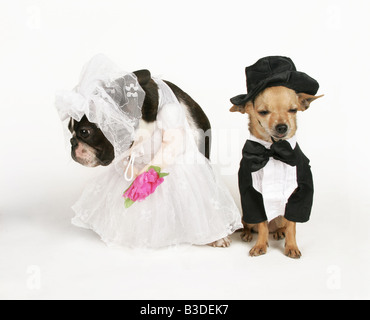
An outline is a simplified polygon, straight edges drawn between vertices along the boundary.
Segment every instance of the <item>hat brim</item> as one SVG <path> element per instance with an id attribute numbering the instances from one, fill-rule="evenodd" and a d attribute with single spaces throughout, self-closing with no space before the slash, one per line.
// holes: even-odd
<path id="1" fill-rule="evenodd" d="M 239 95 L 232 98 L 230 100 L 232 104 L 238 106 L 245 105 L 250 99 L 249 95 L 247 94 L 241 94 L 243 95 Z"/>
<path id="2" fill-rule="evenodd" d="M 282 86 L 286 87 L 295 91 L 298 93 L 306 93 L 311 95 L 315 95 L 319 89 L 319 83 L 314 79 L 302 72 L 294 71 L 286 71 L 286 72 L 275 74 L 268 78 L 262 81 L 252 90 L 246 94 L 242 94 L 234 97 L 230 99 L 231 103 L 238 106 L 245 105 L 249 101 L 254 100 L 260 92 L 269 87 Z"/>

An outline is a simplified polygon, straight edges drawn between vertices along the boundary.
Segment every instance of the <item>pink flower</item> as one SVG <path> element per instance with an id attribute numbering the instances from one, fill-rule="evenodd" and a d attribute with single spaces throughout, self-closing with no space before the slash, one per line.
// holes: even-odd
<path id="1" fill-rule="evenodd" d="M 130 207 L 134 202 L 139 201 L 139 202 L 144 200 L 150 195 L 155 192 L 158 186 L 164 182 L 163 177 L 169 174 L 161 173 L 159 167 L 151 167 L 148 171 L 143 173 L 137 177 L 130 187 L 126 190 L 123 196 L 127 199 L 125 203 L 126 208 Z"/>

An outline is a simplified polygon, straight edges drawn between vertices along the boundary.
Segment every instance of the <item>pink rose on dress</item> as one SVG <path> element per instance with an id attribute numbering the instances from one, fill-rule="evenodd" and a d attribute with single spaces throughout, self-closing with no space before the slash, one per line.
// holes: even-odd
<path id="1" fill-rule="evenodd" d="M 158 186 L 164 182 L 163 178 L 169 174 L 167 173 L 161 173 L 161 168 L 152 166 L 148 170 L 148 171 L 143 173 L 136 178 L 129 188 L 125 191 L 123 195 L 125 199 L 125 207 L 128 208 L 132 205 L 137 201 L 142 201 L 146 199 L 150 195 L 155 192 Z"/>

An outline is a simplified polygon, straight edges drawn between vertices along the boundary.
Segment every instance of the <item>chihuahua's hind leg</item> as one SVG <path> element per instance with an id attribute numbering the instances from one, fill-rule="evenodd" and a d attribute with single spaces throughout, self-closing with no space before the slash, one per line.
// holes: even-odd
<path id="1" fill-rule="evenodd" d="M 286 221 L 283 216 L 280 216 L 276 218 L 269 223 L 269 232 L 273 234 L 273 238 L 276 240 L 281 240 L 285 238 L 286 230 Z"/>
<path id="2" fill-rule="evenodd" d="M 251 242 L 253 239 L 253 228 L 255 225 L 248 224 L 243 221 L 244 228 L 241 234 L 241 239 L 245 242 Z"/>
<path id="3" fill-rule="evenodd" d="M 285 239 L 286 235 L 286 228 L 282 228 L 277 230 L 273 233 L 273 238 L 278 241 L 281 240 Z"/>

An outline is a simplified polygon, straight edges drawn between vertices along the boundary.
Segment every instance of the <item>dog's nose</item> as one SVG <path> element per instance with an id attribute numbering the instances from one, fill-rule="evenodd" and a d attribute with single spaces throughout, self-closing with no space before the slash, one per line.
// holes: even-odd
<path id="1" fill-rule="evenodd" d="M 288 126 L 285 124 L 278 124 L 275 129 L 276 129 L 276 132 L 280 134 L 285 134 L 287 131 L 288 130 Z"/>
<path id="2" fill-rule="evenodd" d="M 72 146 L 72 147 L 76 147 L 78 144 L 78 142 L 76 138 L 72 138 L 71 137 L 70 142 Z"/>

